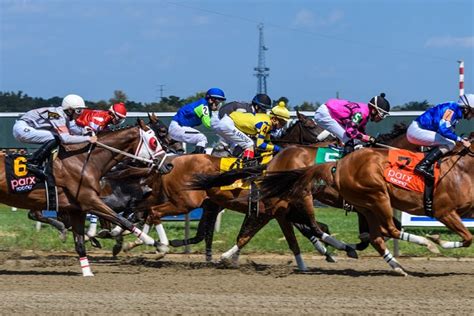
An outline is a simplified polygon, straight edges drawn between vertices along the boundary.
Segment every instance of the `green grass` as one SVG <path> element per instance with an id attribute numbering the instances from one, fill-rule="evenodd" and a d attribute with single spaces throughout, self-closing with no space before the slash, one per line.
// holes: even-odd
<path id="1" fill-rule="evenodd" d="M 36 223 L 28 219 L 26 211 L 22 210 L 13 213 L 9 207 L 0 205 L 0 250 L 29 250 L 62 251 L 74 251 L 74 247 L 71 233 L 68 234 L 67 242 L 63 243 L 59 240 L 57 230 L 45 224 L 38 233 L 35 228 Z M 351 212 L 346 216 L 344 211 L 331 208 L 319 208 L 316 214 L 318 220 L 328 224 L 333 235 L 340 240 L 350 243 L 354 243 L 358 241 L 357 215 Z M 289 249 L 276 221 L 272 221 L 262 229 L 244 249 L 244 253 L 271 253 L 290 254 Z M 223 216 L 220 231 L 215 233 L 214 242 L 214 252 L 221 252 L 227 250 L 235 244 L 235 240 L 240 228 L 243 218 L 243 214 L 230 211 L 226 211 Z M 399 241 L 401 256 L 434 256 L 423 247 L 401 241 Z M 169 239 L 184 238 L 184 223 L 178 222 L 165 222 L 165 228 Z M 428 233 L 441 233 L 444 240 L 459 240 L 458 236 L 445 229 L 433 228 L 423 230 L 410 228 L 410 232 L 421 235 Z M 474 247 L 452 250 L 442 250 L 442 256 L 459 257 L 474 257 Z M 308 240 L 296 232 L 303 253 L 312 253 L 314 249 Z M 190 247 L 192 252 L 203 253 L 204 243 Z M 113 242 L 109 240 L 101 240 L 104 249 L 111 249 Z M 374 248 L 370 247 L 360 255 L 377 255 Z M 133 251 L 137 253 L 143 251 L 149 252 L 153 248 L 141 246 Z M 191 235 L 195 234 L 197 222 L 191 222 Z M 172 252 L 177 253 L 182 252 L 184 248 L 172 248 Z M 134 236 L 127 236 L 125 240 L 130 241 L 134 240 Z M 151 237 L 157 238 L 156 231 L 152 230 Z M 389 248 L 393 250 L 393 242 L 388 241 Z M 91 250 L 90 244 L 86 247 Z"/>

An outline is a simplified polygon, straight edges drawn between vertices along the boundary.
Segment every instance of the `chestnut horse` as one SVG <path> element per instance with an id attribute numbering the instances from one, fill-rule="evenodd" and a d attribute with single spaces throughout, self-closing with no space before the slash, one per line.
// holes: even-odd
<path id="1" fill-rule="evenodd" d="M 404 240 L 432 248 L 432 242 L 426 238 L 401 231 L 396 227 L 392 219 L 394 208 L 415 215 L 425 215 L 423 193 L 405 190 L 385 181 L 384 176 L 384 170 L 388 162 L 388 149 L 370 149 L 366 148 L 355 152 L 334 163 L 330 163 L 273 175 L 264 180 L 276 187 L 284 187 L 291 199 L 301 199 L 301 195 L 306 195 L 315 182 L 320 183 L 338 192 L 347 201 L 353 205 L 367 218 L 370 229 L 370 241 L 373 246 L 396 273 L 406 276 L 406 272 L 386 247 L 383 236 Z M 435 188 L 433 204 L 434 210 L 433 216 L 451 230 L 462 238 L 462 242 L 450 242 L 442 240 L 437 237 L 431 239 L 445 249 L 457 248 L 470 246 L 472 242 L 472 235 L 462 222 L 460 217 L 474 217 L 474 175 L 472 171 L 474 167 L 474 156 L 473 145 L 469 148 L 462 148 L 458 147 L 451 153 L 441 159 L 439 181 Z M 331 173 L 331 179 L 326 178 Z"/>
<path id="2" fill-rule="evenodd" d="M 286 213 L 289 217 L 304 213 L 309 215 L 306 219 L 306 225 L 297 225 L 297 228 L 317 247 L 314 236 L 317 234 L 318 228 L 315 224 L 315 220 L 311 223 L 310 219 L 314 219 L 314 215 L 313 198 L 332 207 L 342 208 L 345 203 L 337 191 L 328 186 L 321 188 L 312 192 L 313 196 L 307 195 L 304 199 L 294 200 L 290 203 L 283 197 L 288 193 L 283 184 L 285 181 L 284 177 L 276 181 L 282 181 L 282 186 L 275 186 L 273 180 L 265 177 L 266 180 L 259 185 L 265 195 L 264 200 L 270 200 L 275 205 L 280 205 L 280 210 L 272 210 L 275 212 Z M 315 158 L 320 145 L 314 146 L 297 146 L 286 148 L 280 153 L 268 164 L 267 175 L 280 171 L 306 167 L 314 165 Z M 194 182 L 194 186 L 198 188 L 208 189 L 224 185 L 228 185 L 236 180 L 248 176 L 250 170 L 247 167 L 241 170 L 231 171 L 227 173 L 210 175 L 201 175 L 197 176 Z M 384 142 L 396 146 L 418 150 L 417 146 L 410 144 L 406 138 L 406 131 L 407 127 L 403 124 L 396 124 L 390 133 L 382 134 L 377 137 L 377 142 Z M 266 223 L 262 221 L 253 222 L 253 218 L 246 220 L 237 239 L 238 241 L 231 251 L 224 254 L 224 257 L 229 256 L 235 251 L 241 249 Z M 364 217 L 359 214 L 359 228 L 362 235 L 367 234 L 368 231 L 367 222 Z M 369 242 L 363 241 L 355 246 L 359 250 L 364 250 L 367 246 Z M 352 248 L 342 244 L 337 244 L 336 248 L 345 250 L 350 253 Z M 304 212 L 296 212 L 288 210 L 284 210 L 285 205 L 293 208 L 304 209 Z M 329 168 L 326 174 L 327 179 L 332 177 Z M 292 223 L 298 221 L 289 219 Z M 324 235 L 323 240 L 328 237 Z"/>
<path id="3" fill-rule="evenodd" d="M 155 246 L 159 251 L 165 251 L 161 244 L 142 232 L 126 219 L 116 213 L 99 198 L 100 186 L 99 180 L 104 175 L 118 162 L 127 156 L 131 156 L 138 160 L 144 160 L 152 163 L 156 155 L 162 152 L 161 147 L 156 139 L 154 132 L 147 127 L 143 121 L 139 120 L 138 126 L 99 134 L 96 146 L 81 144 L 65 146 L 60 146 L 57 159 L 53 161 L 53 172 L 58 190 L 58 203 L 61 220 L 70 224 L 74 235 L 75 247 L 80 259 L 83 276 L 93 276 L 86 254 L 84 243 L 84 226 L 86 213 L 91 213 L 133 232 L 147 244 Z M 27 193 L 10 194 L 7 181 L 5 176 L 0 181 L 0 202 L 8 205 L 26 209 L 39 210 L 46 208 L 45 190 L 39 188 Z M 0 152 L 0 174 L 5 174 L 5 155 Z"/>

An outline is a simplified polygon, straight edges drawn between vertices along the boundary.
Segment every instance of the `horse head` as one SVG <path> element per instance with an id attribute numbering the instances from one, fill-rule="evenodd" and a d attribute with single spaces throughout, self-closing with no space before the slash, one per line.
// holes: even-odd
<path id="1" fill-rule="evenodd" d="M 294 120 L 286 130 L 285 130 L 280 138 L 275 141 L 281 143 L 311 144 L 320 142 L 318 135 L 325 130 L 317 125 L 312 119 L 297 111 L 297 120 Z M 333 138 L 328 141 L 335 140 L 335 138 Z"/>
<path id="2" fill-rule="evenodd" d="M 149 122 L 148 125 L 151 129 L 153 129 L 161 144 L 164 148 L 164 150 L 169 151 L 176 153 L 180 153 L 184 152 L 184 149 L 182 143 L 174 140 L 169 137 L 167 125 L 162 121 L 153 113 L 152 114 L 148 113 Z"/>

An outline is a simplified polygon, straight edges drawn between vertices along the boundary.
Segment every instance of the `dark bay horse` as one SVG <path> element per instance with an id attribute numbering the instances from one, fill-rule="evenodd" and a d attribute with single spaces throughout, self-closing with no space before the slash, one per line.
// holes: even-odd
<path id="1" fill-rule="evenodd" d="M 147 244 L 155 246 L 159 250 L 164 251 L 161 244 L 142 232 L 126 219 L 118 215 L 100 199 L 100 178 L 105 174 L 118 162 L 128 155 L 132 155 L 136 159 L 141 159 L 151 161 L 162 151 L 153 131 L 151 130 L 140 120 L 137 126 L 110 132 L 105 132 L 98 135 L 97 147 L 85 144 L 70 145 L 66 147 L 59 147 L 58 158 L 53 161 L 53 172 L 58 190 L 58 202 L 61 219 L 69 223 L 73 231 L 76 250 L 79 255 L 83 276 L 93 276 L 89 265 L 84 244 L 84 225 L 86 213 L 91 213 L 133 232 Z M 37 189 L 25 194 L 10 194 L 6 178 L 0 178 L 0 202 L 9 205 L 25 209 L 40 210 L 46 208 L 45 190 Z M 5 174 L 5 155 L 0 152 L 0 174 Z"/>
<path id="2" fill-rule="evenodd" d="M 385 181 L 384 176 L 384 169 L 388 162 L 388 149 L 370 149 L 366 148 L 355 152 L 337 162 L 291 171 L 270 177 L 268 181 L 272 181 L 273 186 L 284 186 L 289 195 L 293 199 L 299 199 L 316 183 L 324 182 L 324 186 L 328 186 L 335 190 L 347 201 L 357 207 L 358 211 L 364 214 L 368 221 L 370 229 L 370 242 L 394 271 L 401 275 L 407 276 L 406 272 L 386 247 L 383 236 L 404 240 L 432 248 L 432 242 L 424 237 L 400 231 L 393 222 L 393 208 L 398 209 L 414 215 L 425 215 L 423 193 L 406 190 Z M 449 249 L 470 246 L 472 242 L 472 235 L 462 222 L 460 217 L 474 217 L 474 175 L 472 171 L 474 167 L 474 144 L 468 150 L 458 146 L 453 152 L 442 159 L 440 166 L 440 179 L 435 189 L 433 203 L 434 211 L 433 216 L 462 238 L 462 242 L 450 242 L 442 240 L 438 237 L 432 239 L 443 248 Z M 329 173 L 332 179 L 326 178 Z"/>

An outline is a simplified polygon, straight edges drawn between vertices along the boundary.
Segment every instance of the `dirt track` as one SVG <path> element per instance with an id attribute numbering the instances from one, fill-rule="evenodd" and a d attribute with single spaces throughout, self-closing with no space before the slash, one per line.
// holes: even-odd
<path id="1" fill-rule="evenodd" d="M 171 255 L 157 262 L 154 255 L 143 255 L 113 260 L 107 255 L 90 257 L 95 278 L 85 278 L 81 276 L 78 260 L 71 254 L 45 254 L 0 252 L 0 295 L 2 299 L 0 314 L 112 314 L 285 314 L 401 314 L 474 314 L 474 261 L 411 259 L 401 257 L 400 262 L 412 274 L 407 278 L 390 275 L 389 268 L 381 258 L 342 259 L 332 264 L 311 256 L 304 257 L 311 272 L 304 274 L 296 273 L 290 256 L 242 256 L 240 269 L 230 269 L 214 264 L 205 264 L 201 255 Z"/>

